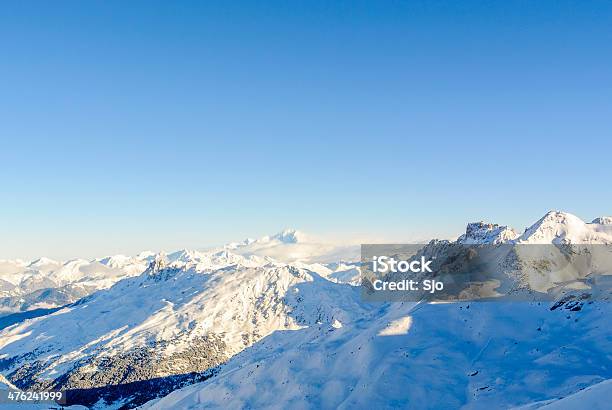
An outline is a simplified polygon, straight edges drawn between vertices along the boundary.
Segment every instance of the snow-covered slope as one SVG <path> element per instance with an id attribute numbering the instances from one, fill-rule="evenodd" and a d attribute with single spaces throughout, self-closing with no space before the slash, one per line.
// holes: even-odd
<path id="1" fill-rule="evenodd" d="M 394 408 L 439 409 L 460 408 L 479 409 L 506 408 L 568 395 L 612 376 L 609 331 L 610 303 L 586 305 L 581 311 L 575 312 L 562 308 L 550 310 L 551 305 L 532 303 L 454 303 L 450 304 L 400 304 L 383 306 L 378 314 L 337 328 L 321 326 L 273 335 L 232 359 L 219 374 L 205 382 L 176 391 L 142 407 L 148 409 L 251 408 Z"/>
<path id="2" fill-rule="evenodd" d="M 583 409 L 596 410 L 604 410 L 610 408 L 610 399 L 612 396 L 612 378 L 601 382 L 583 389 L 566 397 L 538 402 L 515 408 L 515 410 L 531 410 L 535 409 L 554 410 L 579 410 Z"/>

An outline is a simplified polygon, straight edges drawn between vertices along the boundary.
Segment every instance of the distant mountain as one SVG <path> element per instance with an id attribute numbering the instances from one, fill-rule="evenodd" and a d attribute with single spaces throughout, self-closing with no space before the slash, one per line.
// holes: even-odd
<path id="1" fill-rule="evenodd" d="M 0 316 L 37 309 L 48 309 L 70 304 L 98 290 L 106 289 L 120 280 L 138 275 L 143 272 L 158 253 L 145 251 L 135 256 L 116 255 L 93 260 L 76 259 L 62 262 L 43 257 L 29 263 L 19 260 L 0 260 Z M 257 240 L 251 239 L 203 252 L 184 249 L 167 254 L 168 261 L 200 264 L 202 269 L 216 266 L 209 258 L 219 250 L 229 251 L 234 255 L 256 256 L 273 259 L 284 262 L 309 263 L 323 262 L 320 268 L 322 274 L 337 274 L 337 281 L 356 283 L 358 276 L 355 266 L 347 267 L 346 273 L 325 267 L 326 264 L 349 260 L 354 261 L 359 258 L 359 247 L 355 245 L 350 246 L 321 242 L 297 230 L 287 229 L 277 234 L 263 237 Z"/>
<path id="2" fill-rule="evenodd" d="M 14 313 L 43 308 L 52 308 L 71 303 L 95 291 L 108 288 L 118 281 L 122 279 L 140 274 L 147 266 L 149 256 L 137 257 L 129 257 L 121 255 L 88 261 L 81 259 L 76 259 L 63 262 L 56 261 L 42 257 L 28 264 L 20 260 L 12 261 L 6 260 L 0 261 L 0 316 Z"/>
<path id="3" fill-rule="evenodd" d="M 333 243 L 322 241 L 316 238 L 294 229 L 287 229 L 277 234 L 270 236 L 266 236 L 256 240 L 248 239 L 242 242 L 229 244 L 226 248 L 236 253 L 244 255 L 253 255 L 266 256 L 284 262 L 323 263 L 333 263 L 341 260 L 348 261 L 355 261 L 359 259 L 359 254 L 360 250 L 359 245 L 340 245 Z"/>
<path id="4" fill-rule="evenodd" d="M 591 224 L 604 225 L 612 225 L 612 217 L 597 217 L 599 218 L 595 218 L 591 223 Z"/>

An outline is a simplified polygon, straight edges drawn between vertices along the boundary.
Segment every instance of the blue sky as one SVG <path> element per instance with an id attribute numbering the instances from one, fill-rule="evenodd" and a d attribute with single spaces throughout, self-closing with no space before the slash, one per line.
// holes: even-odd
<path id="1" fill-rule="evenodd" d="M 294 227 L 313 233 L 401 240 L 459 234 L 466 222 L 483 219 L 523 228 L 551 209 L 563 209 L 586 219 L 612 213 L 610 124 L 612 116 L 612 3 L 587 1 L 301 2 L 60 2 L 5 2 L 0 13 L 0 140 L 2 149 L 0 213 L 0 258 L 99 256 L 161 248 L 202 247 Z"/>

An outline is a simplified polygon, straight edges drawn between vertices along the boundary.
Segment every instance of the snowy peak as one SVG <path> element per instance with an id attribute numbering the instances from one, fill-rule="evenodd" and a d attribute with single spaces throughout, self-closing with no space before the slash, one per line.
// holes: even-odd
<path id="1" fill-rule="evenodd" d="M 185 249 L 180 250 L 169 254 L 167 257 L 168 260 L 174 262 L 190 262 L 197 261 L 202 256 L 196 251 Z M 156 256 L 156 258 L 162 254 Z M 165 259 L 165 255 L 161 255 L 164 257 Z"/>
<path id="2" fill-rule="evenodd" d="M 111 268 L 122 268 L 136 261 L 131 257 L 120 254 L 112 256 L 97 259 L 98 262 Z M 140 258 L 136 258 L 137 261 Z"/>
<path id="3" fill-rule="evenodd" d="M 312 242 L 312 238 L 300 231 L 295 229 L 286 229 L 274 235 L 269 235 L 256 239 L 248 238 L 241 242 L 233 242 L 226 245 L 225 248 L 230 250 L 251 246 L 271 245 L 294 244 Z"/>
<path id="4" fill-rule="evenodd" d="M 519 243 L 571 243 L 575 244 L 584 243 L 612 243 L 612 229 L 600 229 L 595 225 L 586 223 L 576 216 L 569 213 L 558 211 L 551 211 L 526 230 L 518 239 Z"/>
<path id="5" fill-rule="evenodd" d="M 286 229 L 281 232 L 273 236 L 272 235 L 272 240 L 277 240 L 283 243 L 288 244 L 294 244 L 304 242 L 308 242 L 307 236 L 303 233 L 297 230 L 293 229 Z"/>
<path id="6" fill-rule="evenodd" d="M 326 263 L 341 260 L 357 260 L 359 257 L 359 246 L 333 243 L 320 241 L 318 238 L 308 235 L 296 229 L 286 229 L 272 236 L 265 236 L 256 240 L 249 239 L 239 243 L 233 242 L 223 248 L 244 256 L 255 256 L 271 258 L 281 262 L 291 263 L 295 262 L 318 263 Z"/>
<path id="7" fill-rule="evenodd" d="M 241 243 L 247 246 L 253 244 L 295 244 L 302 243 L 311 242 L 310 238 L 304 233 L 295 229 L 286 229 L 276 234 L 269 236 L 265 236 L 261 238 L 256 240 L 248 239 Z"/>
<path id="8" fill-rule="evenodd" d="M 41 270 L 51 270 L 59 267 L 62 264 L 59 262 L 46 257 L 42 257 L 32 262 L 28 265 L 28 268 L 32 269 Z"/>
<path id="9" fill-rule="evenodd" d="M 599 217 L 594 219 L 591 223 L 592 224 L 608 225 L 612 225 L 612 216 L 602 216 L 604 217 Z"/>
<path id="10" fill-rule="evenodd" d="M 287 244 L 294 244 L 306 242 L 306 235 L 298 230 L 292 229 L 286 229 L 274 235 L 267 235 L 258 239 L 248 238 L 240 242 L 232 242 L 224 246 L 225 249 L 234 250 L 243 248 L 280 245 Z"/>
<path id="11" fill-rule="evenodd" d="M 457 243 L 466 244 L 490 244 L 511 243 L 534 244 L 554 244 L 561 243 L 584 244 L 612 244 L 612 217 L 598 217 L 590 223 L 586 223 L 578 217 L 570 213 L 559 211 L 549 211 L 535 223 L 526 229 L 523 234 L 519 234 L 512 228 L 496 224 L 481 222 L 468 223 L 465 233 L 457 239 Z"/>
<path id="12" fill-rule="evenodd" d="M 458 238 L 457 242 L 464 244 L 495 244 L 507 242 L 516 239 L 519 235 L 516 231 L 506 226 L 501 226 L 497 224 L 486 223 L 481 221 L 467 224 L 466 233 Z"/>

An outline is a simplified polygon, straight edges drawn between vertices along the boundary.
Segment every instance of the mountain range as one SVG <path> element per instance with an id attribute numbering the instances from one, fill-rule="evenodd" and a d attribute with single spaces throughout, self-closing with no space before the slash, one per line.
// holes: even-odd
<path id="1" fill-rule="evenodd" d="M 600 397 L 612 395 L 609 282 L 596 283 L 597 301 L 577 291 L 555 301 L 427 303 L 423 302 L 367 303 L 360 297 L 359 246 L 326 244 L 296 230 L 286 230 L 276 235 L 234 243 L 207 251 L 145 252 L 133 257 L 117 256 L 93 260 L 53 261 L 44 257 L 34 262 L 0 261 L 0 304 L 5 311 L 0 320 L 0 371 L 7 384 L 20 389 L 51 389 L 71 391 L 71 404 L 95 408 L 145 408 L 150 409 L 294 407 L 299 408 L 488 408 L 495 407 L 554 408 L 565 403 L 593 401 L 595 409 Z M 428 246 L 446 246 L 450 244 L 597 244 L 612 245 L 612 218 L 601 217 L 588 224 L 568 213 L 551 211 L 521 234 L 508 227 L 481 222 L 471 223 L 456 241 L 435 241 Z"/>

